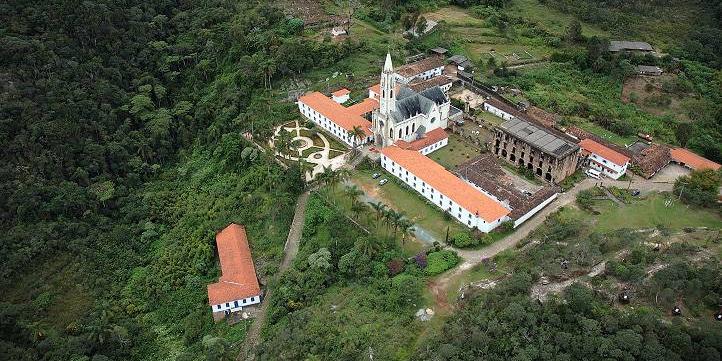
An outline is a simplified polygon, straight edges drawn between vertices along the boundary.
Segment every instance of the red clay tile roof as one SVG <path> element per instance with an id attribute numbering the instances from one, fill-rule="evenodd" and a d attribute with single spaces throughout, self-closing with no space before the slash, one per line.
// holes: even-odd
<path id="1" fill-rule="evenodd" d="M 438 142 L 444 139 L 448 138 L 448 136 L 444 130 L 440 128 L 437 128 L 431 131 L 426 132 L 422 138 L 409 142 L 399 140 L 394 143 L 399 147 L 405 149 L 418 151 L 428 146 Z"/>
<path id="2" fill-rule="evenodd" d="M 345 95 L 350 94 L 350 90 L 349 90 L 345 88 L 342 88 L 336 91 L 331 93 L 333 96 L 340 97 Z"/>
<path id="3" fill-rule="evenodd" d="M 260 294 L 260 289 L 248 241 L 244 227 L 236 224 L 232 223 L 216 235 L 216 241 L 222 274 L 218 282 L 208 285 L 208 296 L 210 305 L 216 305 L 242 299 Z"/>
<path id="4" fill-rule="evenodd" d="M 441 193 L 469 211 L 476 214 L 487 222 L 494 222 L 511 213 L 499 203 L 448 171 L 443 167 L 417 151 L 403 149 L 397 146 L 390 146 L 381 149 L 381 153 L 401 166 Z"/>
<path id="5" fill-rule="evenodd" d="M 718 170 L 721 165 L 713 161 L 707 159 L 692 152 L 687 149 L 683 148 L 674 148 L 670 150 L 670 152 L 672 158 L 675 162 L 682 163 L 691 168 L 695 170 L 703 169 L 707 169 Z"/>
<path id="6" fill-rule="evenodd" d="M 381 91 L 380 88 L 380 84 L 376 84 L 372 86 L 367 89 L 375 93 L 380 95 Z"/>
<path id="7" fill-rule="evenodd" d="M 347 111 L 358 116 L 362 116 L 374 110 L 379 108 L 379 101 L 375 99 L 370 98 L 366 98 L 361 102 L 350 106 L 346 108 Z"/>
<path id="8" fill-rule="evenodd" d="M 630 159 L 629 157 L 616 151 L 601 144 L 589 138 L 582 140 L 579 144 L 580 147 L 588 152 L 596 154 L 601 157 L 615 164 L 620 166 L 624 166 Z"/>
<path id="9" fill-rule="evenodd" d="M 427 89 L 431 88 L 435 86 L 443 86 L 451 83 L 454 81 L 446 75 L 439 75 L 441 76 L 436 76 L 426 80 L 414 81 L 409 84 L 409 88 L 417 92 L 420 92 Z"/>
<path id="10" fill-rule="evenodd" d="M 347 109 L 319 92 L 311 92 L 300 97 L 299 101 L 305 104 L 318 112 L 342 128 L 348 131 L 352 131 L 355 126 L 361 127 L 367 135 L 373 135 L 370 130 L 371 122 L 364 118 L 347 110 Z"/>
<path id="11" fill-rule="evenodd" d="M 439 67 L 444 67 L 445 63 L 444 62 L 443 57 L 435 56 L 431 56 L 422 60 L 401 66 L 396 69 L 395 73 L 407 78 L 413 76 L 414 76 Z"/>

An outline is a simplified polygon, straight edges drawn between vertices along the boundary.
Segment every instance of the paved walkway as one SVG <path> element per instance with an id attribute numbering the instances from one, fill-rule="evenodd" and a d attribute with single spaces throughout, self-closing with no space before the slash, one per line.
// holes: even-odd
<path id="1" fill-rule="evenodd" d="M 291 264 L 298 252 L 299 247 L 299 243 L 302 233 L 304 223 L 306 207 L 310 191 L 306 191 L 299 196 L 297 201 L 294 216 L 284 248 L 284 256 L 278 270 L 277 275 L 281 275 Z M 252 324 L 242 345 L 237 360 L 247 360 L 245 361 L 255 360 L 255 350 L 260 340 L 260 331 L 265 323 L 265 319 L 268 312 L 267 310 L 272 289 L 268 288 L 265 293 L 263 300 L 258 310 L 256 318 Z"/>

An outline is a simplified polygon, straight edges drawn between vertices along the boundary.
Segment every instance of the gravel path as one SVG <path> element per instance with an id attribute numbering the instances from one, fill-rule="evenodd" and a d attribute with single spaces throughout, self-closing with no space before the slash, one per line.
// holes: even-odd
<path id="1" fill-rule="evenodd" d="M 284 257 L 279 267 L 277 275 L 282 274 L 291 264 L 298 252 L 299 247 L 299 243 L 302 233 L 304 223 L 306 207 L 310 191 L 306 191 L 299 196 L 297 201 L 294 216 L 284 248 Z M 255 350 L 260 340 L 260 331 L 265 322 L 265 318 L 267 314 L 268 301 L 271 295 L 271 288 L 266 290 L 262 303 L 256 313 L 257 317 L 252 324 L 242 345 L 237 360 L 247 360 L 245 361 L 255 360 Z"/>

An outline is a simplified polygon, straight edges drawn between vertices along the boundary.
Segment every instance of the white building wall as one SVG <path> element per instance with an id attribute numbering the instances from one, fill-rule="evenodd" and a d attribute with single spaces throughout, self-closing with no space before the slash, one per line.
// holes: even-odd
<path id="1" fill-rule="evenodd" d="M 224 312 L 228 311 L 231 312 L 235 312 L 240 310 L 244 307 L 260 303 L 262 298 L 260 294 L 243 299 L 241 299 L 211 306 L 213 312 Z"/>
<path id="2" fill-rule="evenodd" d="M 415 80 L 420 79 L 427 80 L 442 74 L 444 68 L 445 67 L 441 66 L 436 68 L 428 70 L 424 72 L 405 77 L 396 73 L 394 73 L 397 82 L 407 84 Z"/>
<path id="3" fill-rule="evenodd" d="M 448 138 L 444 138 L 438 142 L 432 144 L 425 147 L 420 150 L 421 155 L 427 155 L 438 149 L 442 148 L 448 144 Z"/>
<path id="4" fill-rule="evenodd" d="M 332 95 L 332 100 L 340 104 L 342 104 L 346 102 L 350 99 L 350 95 L 348 94 L 347 94 L 340 96 L 336 96 Z"/>
<path id="5" fill-rule="evenodd" d="M 553 195 L 543 202 L 519 218 L 514 222 L 514 228 L 518 227 L 520 225 L 526 221 L 530 218 L 535 214 L 545 207 L 555 199 L 557 198 L 558 194 L 559 193 L 554 193 Z"/>
<path id="6" fill-rule="evenodd" d="M 485 111 L 489 112 L 505 120 L 510 120 L 514 118 L 514 116 L 510 114 L 487 103 L 484 103 L 483 106 Z"/>
<path id="7" fill-rule="evenodd" d="M 589 161 L 588 163 L 590 167 L 600 172 L 606 176 L 615 180 L 619 178 L 624 175 L 627 169 L 628 162 L 621 166 L 614 163 L 602 157 L 595 153 L 591 153 L 589 157 Z"/>
<path id="8" fill-rule="evenodd" d="M 415 190 L 423 196 L 429 201 L 449 214 L 463 224 L 470 228 L 478 228 L 480 231 L 488 233 L 499 225 L 509 217 L 506 216 L 492 222 L 488 222 L 472 213 L 438 191 L 386 156 L 381 155 L 381 164 L 384 169 L 398 178 L 410 187 Z"/>
<path id="9" fill-rule="evenodd" d="M 302 115 L 313 122 L 350 147 L 354 147 L 356 143 L 359 144 L 359 139 L 355 137 L 351 137 L 346 129 L 342 128 L 332 121 L 304 103 L 300 101 L 298 102 L 299 110 Z M 360 141 L 360 145 L 366 143 L 372 140 L 371 135 Z"/>

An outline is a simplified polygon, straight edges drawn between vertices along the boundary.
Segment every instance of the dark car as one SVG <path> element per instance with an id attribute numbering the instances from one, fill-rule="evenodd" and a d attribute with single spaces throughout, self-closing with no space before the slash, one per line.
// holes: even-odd
<path id="1" fill-rule="evenodd" d="M 375 179 L 379 178 L 382 175 L 379 173 L 373 173 L 372 178 Z"/>

